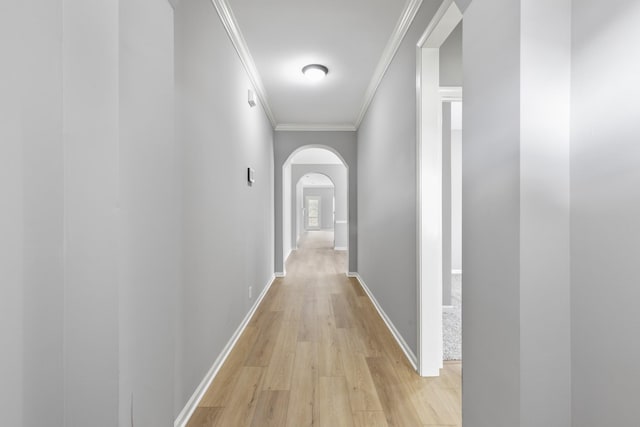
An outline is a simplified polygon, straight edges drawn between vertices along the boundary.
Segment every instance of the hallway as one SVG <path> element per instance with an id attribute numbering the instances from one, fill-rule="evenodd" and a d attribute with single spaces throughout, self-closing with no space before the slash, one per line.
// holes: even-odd
<path id="1" fill-rule="evenodd" d="M 276 279 L 251 321 L 203 398 L 188 425 L 192 427 L 211 426 L 367 426 L 461 426 L 461 364 L 447 362 L 440 378 L 420 378 L 414 371 L 357 281 L 346 277 L 346 252 L 332 251 L 332 232 L 308 232 L 287 262 L 287 278 Z"/>

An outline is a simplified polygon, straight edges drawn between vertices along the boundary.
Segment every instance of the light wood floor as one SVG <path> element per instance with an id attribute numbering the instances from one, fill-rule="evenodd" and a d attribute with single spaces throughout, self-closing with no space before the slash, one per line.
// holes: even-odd
<path id="1" fill-rule="evenodd" d="M 293 427 L 314 426 L 336 427 L 341 426 L 369 427 L 388 426 L 461 426 L 461 365 L 457 362 L 446 363 L 439 378 L 421 378 L 414 371 L 357 281 L 345 277 L 346 255 L 331 249 L 330 233 L 316 232 L 306 236 L 301 248 L 289 258 L 286 278 L 276 280 L 190 420 L 188 427 L 213 426 L 289 426 Z"/>

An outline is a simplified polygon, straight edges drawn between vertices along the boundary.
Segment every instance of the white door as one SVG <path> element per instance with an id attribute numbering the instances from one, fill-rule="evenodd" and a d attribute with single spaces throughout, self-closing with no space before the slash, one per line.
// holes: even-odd
<path id="1" fill-rule="evenodd" d="M 316 230 L 320 229 L 321 220 L 320 215 L 320 209 L 321 201 L 320 197 L 316 196 L 306 196 L 305 201 L 305 228 L 308 230 Z"/>

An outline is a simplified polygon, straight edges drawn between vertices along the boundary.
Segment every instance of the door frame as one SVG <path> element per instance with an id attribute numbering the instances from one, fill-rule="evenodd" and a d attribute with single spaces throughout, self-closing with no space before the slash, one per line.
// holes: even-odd
<path id="1" fill-rule="evenodd" d="M 417 241 L 417 270 L 418 284 L 417 288 L 418 318 L 418 373 L 422 376 L 439 376 L 443 363 L 442 294 L 442 150 L 442 97 L 439 84 L 439 48 L 462 19 L 462 14 L 453 0 L 444 0 L 416 45 L 417 117 L 417 222 L 418 226 Z M 423 205 L 431 208 L 423 210 Z"/>

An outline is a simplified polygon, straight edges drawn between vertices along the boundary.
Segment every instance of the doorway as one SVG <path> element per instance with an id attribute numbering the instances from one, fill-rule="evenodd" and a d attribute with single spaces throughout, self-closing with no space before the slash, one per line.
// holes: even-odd
<path id="1" fill-rule="evenodd" d="M 305 199 L 304 215 L 305 221 L 305 228 L 307 231 L 312 230 L 320 230 L 321 214 L 321 198 L 318 196 L 306 196 Z"/>
<path id="2" fill-rule="evenodd" d="M 342 159 L 332 149 L 318 146 L 305 146 L 293 152 L 283 166 L 282 228 L 284 271 L 285 276 L 287 260 L 299 248 L 301 243 L 313 233 L 324 242 L 330 237 L 331 249 L 339 252 L 340 257 L 344 258 L 344 273 L 347 273 L 349 238 L 349 191 L 348 168 Z"/>
<path id="3" fill-rule="evenodd" d="M 438 376 L 443 365 L 445 327 L 450 328 L 450 314 L 456 314 L 453 304 L 454 290 L 452 286 L 461 275 L 452 276 L 454 251 L 454 228 L 458 232 L 457 219 L 452 212 L 454 196 L 453 185 L 457 178 L 453 176 L 452 171 L 458 171 L 459 165 L 453 166 L 453 156 L 458 154 L 453 148 L 452 105 L 461 106 L 462 98 L 462 49 L 461 45 L 462 15 L 453 0 L 445 0 L 417 44 L 417 79 L 418 83 L 417 110 L 418 142 L 417 146 L 418 192 L 418 311 L 418 345 L 419 373 L 423 376 Z M 457 322 L 457 342 L 461 342 L 461 322 Z M 455 254 L 460 249 L 456 245 Z M 459 295 L 461 304 L 461 289 Z"/>

